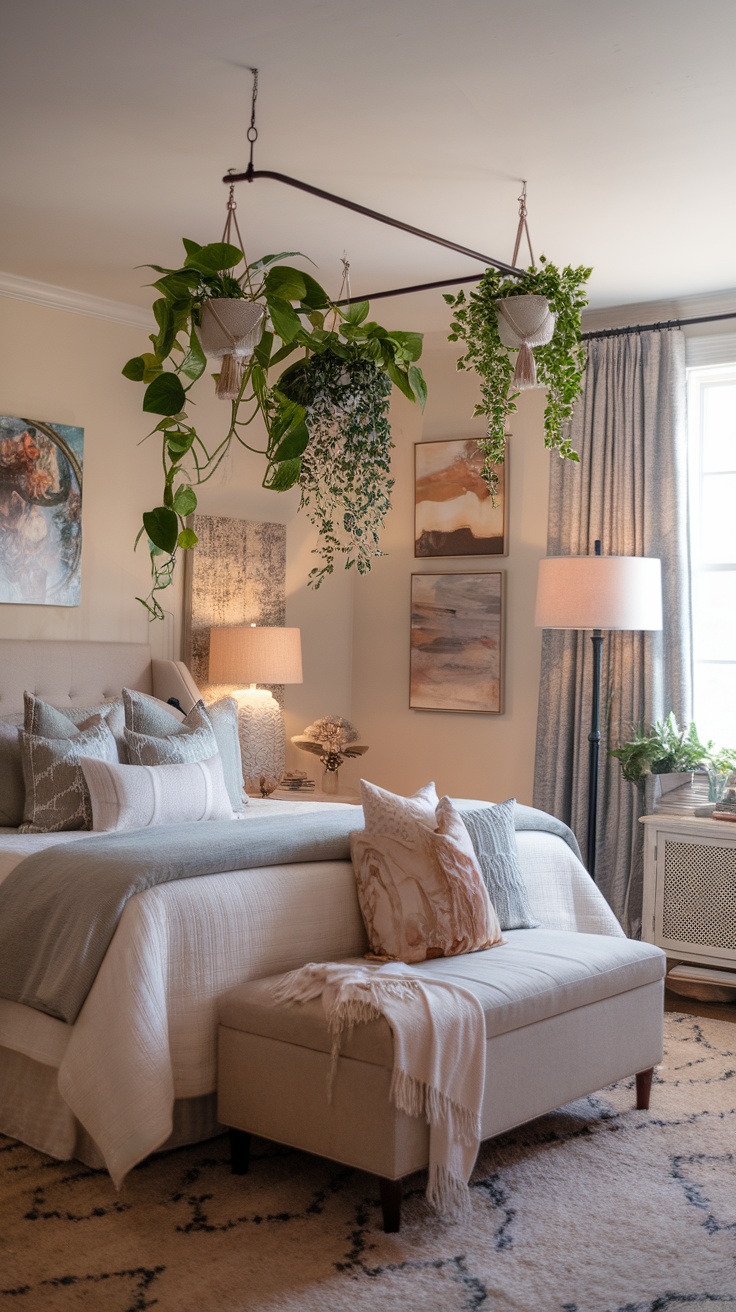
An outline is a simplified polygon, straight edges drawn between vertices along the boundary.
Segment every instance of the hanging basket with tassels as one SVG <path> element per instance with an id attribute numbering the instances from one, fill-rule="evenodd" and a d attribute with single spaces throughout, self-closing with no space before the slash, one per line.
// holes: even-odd
<path id="1" fill-rule="evenodd" d="M 239 298 L 213 298 L 203 301 L 198 333 L 203 350 L 208 357 L 221 360 L 220 372 L 217 387 L 217 396 L 222 399 L 237 399 L 242 384 L 246 362 L 252 355 L 262 336 L 265 318 L 265 310 L 263 306 L 251 300 Z"/>
<path id="2" fill-rule="evenodd" d="M 505 348 L 519 350 L 512 382 L 513 389 L 520 390 L 537 387 L 537 379 L 533 348 L 547 344 L 553 336 L 556 323 L 556 314 L 551 310 L 546 298 L 540 295 L 519 295 L 498 300 L 495 305 L 500 340 Z"/>

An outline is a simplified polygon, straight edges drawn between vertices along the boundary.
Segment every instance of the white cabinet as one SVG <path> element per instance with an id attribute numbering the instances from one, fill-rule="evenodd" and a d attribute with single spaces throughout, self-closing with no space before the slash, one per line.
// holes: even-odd
<path id="1" fill-rule="evenodd" d="M 699 817 L 652 815 L 641 819 L 645 828 L 642 938 L 660 946 L 672 957 L 685 961 L 736 970 L 736 824 Z"/>

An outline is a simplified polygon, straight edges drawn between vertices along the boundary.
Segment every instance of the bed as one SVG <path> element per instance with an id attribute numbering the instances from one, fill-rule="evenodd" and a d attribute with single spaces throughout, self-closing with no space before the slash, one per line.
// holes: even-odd
<path id="1" fill-rule="evenodd" d="M 362 954 L 367 946 L 350 861 L 333 859 L 258 866 L 163 884 L 136 895 L 127 904 L 87 999 L 73 1025 L 17 1002 L 0 999 L 0 1131 L 60 1159 L 77 1158 L 93 1167 L 105 1167 L 118 1187 L 130 1169 L 155 1150 L 203 1140 L 220 1131 L 215 1112 L 217 1007 L 220 996 L 240 982 L 283 972 L 313 960 Z M 162 697 L 177 696 L 186 710 L 198 693 L 187 670 L 177 662 L 152 662 L 148 648 L 139 644 L 65 643 L 21 643 L 3 639 L 0 643 L 0 717 L 20 717 L 24 687 L 60 706 L 87 706 L 118 695 L 123 685 Z M 517 833 L 520 862 L 535 915 L 549 927 L 621 935 L 619 925 L 566 842 L 556 834 L 533 831 Z M 0 830 L 0 883 L 29 854 L 60 843 L 69 845 L 89 836 L 78 831 L 56 834 L 22 834 L 8 827 Z M 295 828 L 311 813 L 348 810 L 333 802 L 251 800 L 239 825 L 256 827 L 266 817 L 292 817 Z M 361 824 L 361 811 L 351 807 L 356 828 Z"/>

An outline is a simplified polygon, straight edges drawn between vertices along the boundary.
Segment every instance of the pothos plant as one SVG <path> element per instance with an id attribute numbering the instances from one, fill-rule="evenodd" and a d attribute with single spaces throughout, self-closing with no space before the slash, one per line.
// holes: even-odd
<path id="1" fill-rule="evenodd" d="M 194 548 L 198 537 L 185 521 L 197 508 L 196 487 L 210 479 L 235 443 L 265 456 L 262 487 L 279 492 L 301 484 L 302 502 L 322 531 L 323 568 L 311 571 L 310 581 L 317 587 L 339 553 L 362 573 L 370 568 L 370 557 L 379 554 L 377 533 L 389 504 L 390 431 L 385 417 L 392 384 L 423 407 L 427 388 L 417 362 L 422 350 L 422 334 L 387 330 L 369 318 L 366 301 L 337 307 L 313 276 L 280 262 L 298 252 L 268 255 L 235 273 L 244 258 L 242 249 L 224 241 L 204 246 L 184 239 L 186 259 L 179 269 L 150 266 L 162 276 L 152 285 L 159 294 L 153 305 L 158 331 L 150 337 L 152 350 L 130 359 L 122 371 L 127 378 L 145 384 L 143 411 L 160 417 L 149 437 L 159 433 L 162 442 L 163 490 L 160 504 L 145 513 L 137 541 L 146 534 L 151 556 L 153 583 L 149 597 L 139 599 L 154 619 L 164 617 L 158 594 L 172 583 L 178 551 Z M 203 438 L 190 415 L 190 391 L 208 366 L 198 333 L 205 300 L 246 297 L 264 308 L 267 325 L 245 367 L 224 435 L 213 444 Z M 257 446 L 248 429 L 259 415 L 265 428 L 265 446 Z M 298 361 L 272 381 L 273 369 L 296 351 L 303 353 Z"/>
<path id="2" fill-rule="evenodd" d="M 556 449 L 561 457 L 575 461 L 580 460 L 570 441 L 569 425 L 575 401 L 582 391 L 585 355 L 581 334 L 581 313 L 588 300 L 584 288 L 592 270 L 585 267 L 559 269 L 540 256 L 540 267 L 532 266 L 520 277 L 508 277 L 492 267 L 485 272 L 477 287 L 468 295 L 463 291 L 445 294 L 444 299 L 452 307 L 453 317 L 448 340 L 465 342 L 466 352 L 456 363 L 459 370 L 473 369 L 480 377 L 482 402 L 475 406 L 474 415 L 487 417 L 487 436 L 478 442 L 485 455 L 483 476 L 494 495 L 499 479 L 494 466 L 504 461 L 507 418 L 515 411 L 518 392 L 511 390 L 515 359 L 501 342 L 495 309 L 497 300 L 515 296 L 538 295 L 545 297 L 557 318 L 554 332 L 548 344 L 534 347 L 538 380 L 548 391 L 544 420 L 544 443 L 547 448 Z"/>

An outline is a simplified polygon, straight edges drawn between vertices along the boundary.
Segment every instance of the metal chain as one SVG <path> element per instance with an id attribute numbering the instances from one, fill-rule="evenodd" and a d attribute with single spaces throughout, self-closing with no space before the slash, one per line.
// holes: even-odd
<path id="1" fill-rule="evenodd" d="M 250 143 L 250 155 L 249 166 L 252 170 L 253 164 L 253 159 L 254 145 L 258 137 L 258 131 L 255 124 L 256 110 L 256 104 L 258 93 L 258 69 L 250 67 L 250 70 L 253 75 L 253 82 L 250 124 L 246 134 L 248 142 Z"/>

